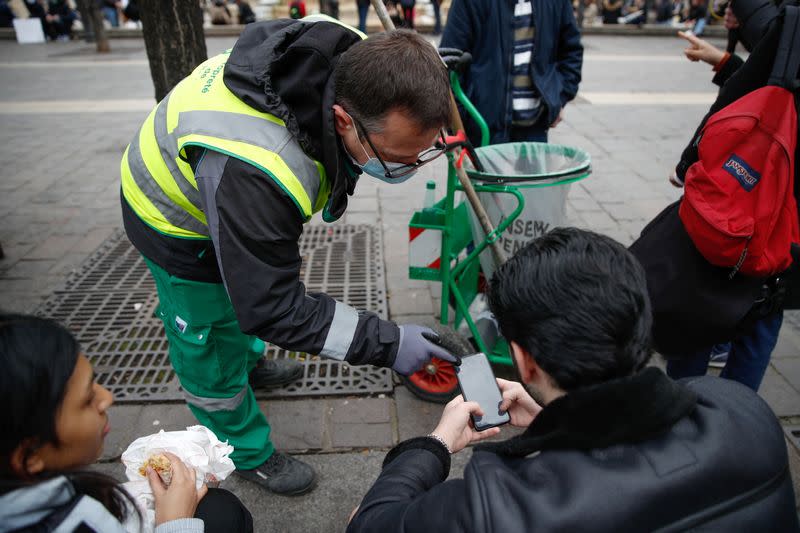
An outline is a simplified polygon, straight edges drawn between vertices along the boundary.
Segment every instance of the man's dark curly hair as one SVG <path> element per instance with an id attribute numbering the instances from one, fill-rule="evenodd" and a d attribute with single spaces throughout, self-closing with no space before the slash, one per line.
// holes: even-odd
<path id="1" fill-rule="evenodd" d="M 633 374 L 644 367 L 650 356 L 651 311 L 644 272 L 637 259 L 620 244 L 609 237 L 574 228 L 558 228 L 530 243 L 497 270 L 490 283 L 489 304 L 505 337 L 523 347 L 562 390 L 569 391 Z"/>

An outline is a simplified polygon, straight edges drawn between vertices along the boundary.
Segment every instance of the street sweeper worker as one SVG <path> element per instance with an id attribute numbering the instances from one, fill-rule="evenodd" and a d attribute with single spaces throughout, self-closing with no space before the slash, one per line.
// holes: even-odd
<path id="1" fill-rule="evenodd" d="M 309 465 L 274 450 L 267 421 L 256 402 L 252 388 L 278 386 L 301 378 L 302 366 L 292 359 L 264 360 L 265 341 L 291 351 L 309 353 L 355 365 L 370 364 L 410 375 L 434 357 L 455 361 L 454 357 L 438 345 L 431 329 L 416 325 L 399 326 L 365 309 L 356 309 L 323 293 L 309 294 L 300 279 L 301 257 L 298 244 L 305 223 L 318 211 L 326 223 L 340 219 L 359 180 L 406 181 L 424 164 L 443 154 L 442 129 L 449 121 L 449 87 L 447 70 L 434 48 L 417 34 L 403 29 L 367 37 L 356 30 L 324 16 L 276 20 L 248 24 L 233 48 L 202 63 L 155 107 L 125 151 L 121 163 L 123 221 L 129 239 L 143 255 L 155 281 L 172 364 L 184 390 L 186 401 L 197 419 L 235 447 L 232 456 L 239 474 L 278 494 L 301 494 L 313 488 L 316 475 Z"/>

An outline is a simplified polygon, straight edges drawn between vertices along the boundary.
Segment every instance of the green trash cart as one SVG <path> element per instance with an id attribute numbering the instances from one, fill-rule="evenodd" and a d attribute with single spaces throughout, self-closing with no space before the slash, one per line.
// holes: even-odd
<path id="1" fill-rule="evenodd" d="M 457 178 L 455 166 L 460 163 L 448 152 L 448 173 L 445 196 L 432 206 L 416 211 L 409 222 L 409 276 L 413 279 L 441 282 L 440 333 L 451 328 L 458 330 L 466 323 L 473 349 L 486 353 L 492 364 L 512 365 L 507 343 L 500 335 L 488 313 L 471 315 L 470 308 L 497 267 L 488 245 L 498 239 L 508 258 L 526 242 L 563 223 L 566 197 L 570 184 L 588 177 L 591 172 L 590 156 L 580 149 L 557 145 L 527 142 L 487 145 L 489 135 L 485 121 L 464 94 L 455 73 L 450 73 L 454 95 L 481 128 L 482 145 L 474 150 L 483 167 L 478 171 L 468 158 L 463 158 L 463 165 L 495 228 L 489 236 L 485 234 L 473 216 L 468 202 L 461 198 L 463 189 Z M 444 403 L 456 394 L 458 387 L 455 371 L 450 363 L 435 358 L 420 371 L 402 379 L 414 394 L 429 401 Z"/>

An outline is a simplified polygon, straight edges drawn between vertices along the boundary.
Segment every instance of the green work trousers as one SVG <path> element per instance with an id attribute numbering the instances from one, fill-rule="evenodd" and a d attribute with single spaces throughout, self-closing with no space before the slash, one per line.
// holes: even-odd
<path id="1" fill-rule="evenodd" d="M 259 339 L 242 333 L 229 298 L 222 284 L 191 281 L 172 276 L 157 265 L 145 259 L 155 281 L 160 301 L 157 313 L 164 325 L 169 344 L 169 357 L 182 386 L 189 407 L 199 422 L 212 430 L 221 441 L 227 440 L 234 448 L 231 457 L 238 469 L 251 469 L 257 467 L 272 455 L 274 447 L 270 439 L 270 426 L 258 406 L 248 380 L 248 375 L 263 355 L 265 344 Z"/>

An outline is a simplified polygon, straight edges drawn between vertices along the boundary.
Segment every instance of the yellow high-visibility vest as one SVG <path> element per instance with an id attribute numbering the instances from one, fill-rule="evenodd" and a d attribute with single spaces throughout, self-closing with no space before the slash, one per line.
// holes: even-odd
<path id="1" fill-rule="evenodd" d="M 230 50 L 204 62 L 182 81 L 154 108 L 125 152 L 121 162 L 122 189 L 124 197 L 137 215 L 152 228 L 167 235 L 186 238 L 208 238 L 209 233 L 194 173 L 186 160 L 186 148 L 192 146 L 214 150 L 239 159 L 265 172 L 292 198 L 305 220 L 324 207 L 330 193 L 330 186 L 322 164 L 306 155 L 281 119 L 250 107 L 229 91 L 223 82 L 223 72 Z"/>

